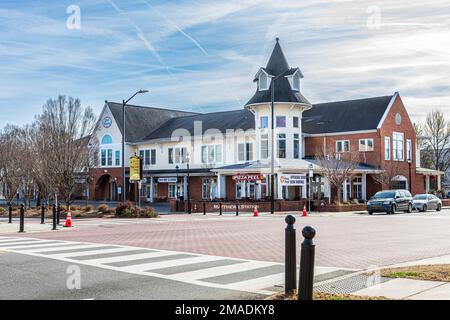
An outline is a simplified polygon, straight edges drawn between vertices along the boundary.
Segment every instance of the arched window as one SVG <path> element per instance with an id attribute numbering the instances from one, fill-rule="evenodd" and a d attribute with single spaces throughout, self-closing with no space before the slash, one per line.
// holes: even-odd
<path id="1" fill-rule="evenodd" d="M 104 145 L 108 144 L 112 144 L 112 137 L 109 135 L 105 135 L 102 139 L 101 144 Z"/>

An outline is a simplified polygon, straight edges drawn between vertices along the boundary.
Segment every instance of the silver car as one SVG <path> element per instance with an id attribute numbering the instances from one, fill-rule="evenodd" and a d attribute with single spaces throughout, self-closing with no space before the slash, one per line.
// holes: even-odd
<path id="1" fill-rule="evenodd" d="M 413 197 L 413 205 L 415 209 L 419 211 L 424 212 L 428 210 L 432 210 L 441 211 L 442 207 L 442 203 L 441 199 L 440 199 L 434 195 L 430 194 L 418 194 Z"/>

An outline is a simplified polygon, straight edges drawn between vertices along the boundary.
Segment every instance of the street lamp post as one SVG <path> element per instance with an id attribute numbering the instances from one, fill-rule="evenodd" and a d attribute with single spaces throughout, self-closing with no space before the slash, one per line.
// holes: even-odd
<path id="1" fill-rule="evenodd" d="M 271 214 L 274 214 L 274 207 L 275 203 L 274 196 L 274 160 L 275 154 L 274 147 L 275 143 L 274 128 L 274 121 L 275 115 L 274 111 L 275 95 L 275 82 L 282 74 L 279 75 L 271 78 L 271 170 L 270 187 L 271 197 L 270 195 L 271 207 L 270 205 Z"/>
<path id="2" fill-rule="evenodd" d="M 192 213 L 191 208 L 190 189 L 190 162 L 191 158 L 189 154 L 186 155 L 187 169 L 187 196 L 186 194 L 188 201 L 188 214 L 190 214 Z"/>
<path id="3" fill-rule="evenodd" d="M 408 162 L 409 172 L 409 176 L 408 187 L 410 193 L 413 191 L 411 191 L 412 189 L 412 183 L 411 178 L 412 180 L 412 174 L 411 169 L 412 161 L 409 157 Z"/>
<path id="4" fill-rule="evenodd" d="M 133 99 L 136 95 L 141 94 L 147 93 L 149 91 L 147 90 L 140 90 L 135 93 L 127 100 L 123 100 L 122 105 L 122 131 L 123 129 L 122 136 L 122 173 L 122 191 L 121 198 L 123 205 L 125 202 L 125 197 L 126 199 L 125 192 L 126 181 L 125 172 L 125 138 L 126 140 L 125 133 L 125 127 L 126 123 L 125 118 L 125 107 L 128 102 Z"/>
<path id="5" fill-rule="evenodd" d="M 179 195 L 178 188 L 178 181 L 179 171 L 179 167 L 178 165 L 175 167 L 176 171 L 176 201 L 178 202 Z"/>
<path id="6" fill-rule="evenodd" d="M 312 188 L 312 177 L 314 172 L 313 171 L 313 165 L 311 164 L 309 164 L 309 173 L 308 171 L 309 179 L 309 184 L 308 201 L 308 210 L 310 214 L 311 212 L 311 206 Z"/>

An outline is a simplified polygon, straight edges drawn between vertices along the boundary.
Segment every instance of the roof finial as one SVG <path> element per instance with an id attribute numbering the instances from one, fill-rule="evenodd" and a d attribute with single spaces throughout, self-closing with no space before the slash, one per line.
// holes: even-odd
<path id="1" fill-rule="evenodd" d="M 279 37 L 276 37 L 276 41 L 278 44 L 279 41 Z"/>

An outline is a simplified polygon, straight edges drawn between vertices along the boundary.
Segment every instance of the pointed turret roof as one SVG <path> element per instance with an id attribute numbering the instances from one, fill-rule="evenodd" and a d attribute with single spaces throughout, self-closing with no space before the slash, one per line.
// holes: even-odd
<path id="1" fill-rule="evenodd" d="M 276 43 L 266 67 L 259 70 L 255 77 L 256 82 L 259 75 L 262 70 L 271 77 L 278 77 L 275 82 L 275 102 L 281 102 L 296 103 L 310 105 L 310 102 L 298 91 L 292 89 L 288 80 L 287 77 L 299 72 L 301 78 L 304 78 L 299 68 L 290 68 L 279 42 L 279 38 L 276 38 Z M 254 104 L 258 104 L 271 102 L 271 84 L 268 90 L 260 90 L 257 88 L 255 95 L 247 102 L 246 106 Z"/>
<path id="2" fill-rule="evenodd" d="M 276 43 L 265 69 L 270 75 L 276 76 L 285 72 L 289 70 L 289 65 L 279 43 L 279 38 L 276 38 Z"/>

